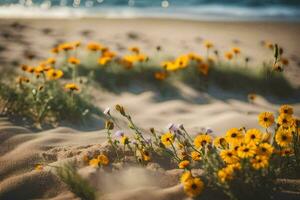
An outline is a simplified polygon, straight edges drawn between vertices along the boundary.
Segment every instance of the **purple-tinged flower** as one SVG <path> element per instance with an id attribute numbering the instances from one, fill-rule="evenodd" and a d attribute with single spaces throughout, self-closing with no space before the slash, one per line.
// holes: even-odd
<path id="1" fill-rule="evenodd" d="M 174 133 L 178 131 L 178 129 L 177 125 L 176 125 L 172 123 L 168 124 L 167 128 L 169 129 L 167 130 L 174 132 Z"/>
<path id="2" fill-rule="evenodd" d="M 115 136 L 118 137 L 123 137 L 124 135 L 124 131 L 120 130 L 119 130 L 115 132 Z"/>
<path id="3" fill-rule="evenodd" d="M 209 134 L 213 133 L 213 130 L 210 128 L 206 128 L 206 133 Z"/>

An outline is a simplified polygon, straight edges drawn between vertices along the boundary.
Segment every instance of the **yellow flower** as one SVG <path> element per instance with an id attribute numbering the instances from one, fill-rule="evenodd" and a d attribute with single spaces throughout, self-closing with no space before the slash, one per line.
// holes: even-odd
<path id="1" fill-rule="evenodd" d="M 228 167 L 233 169 L 234 170 L 240 170 L 242 168 L 240 163 L 238 161 L 237 163 L 229 164 Z"/>
<path id="2" fill-rule="evenodd" d="M 101 45 L 98 43 L 91 42 L 91 44 L 90 42 L 87 46 L 87 49 L 91 51 L 98 51 L 102 49 L 103 48 L 102 45 Z"/>
<path id="3" fill-rule="evenodd" d="M 253 157 L 256 153 L 257 150 L 255 145 L 249 144 L 245 145 L 243 145 L 239 147 L 238 152 L 238 156 L 241 158 L 249 158 Z"/>
<path id="4" fill-rule="evenodd" d="M 287 66 L 289 65 L 289 60 L 286 58 L 280 58 L 280 62 L 284 65 Z"/>
<path id="5" fill-rule="evenodd" d="M 183 183 L 184 183 L 193 178 L 191 172 L 189 171 L 187 171 L 183 173 L 180 179 L 180 182 Z"/>
<path id="6" fill-rule="evenodd" d="M 271 126 L 272 126 L 272 125 L 274 122 L 274 117 L 272 113 L 268 112 L 262 112 L 258 117 L 259 123 L 262 127 L 267 128 Z"/>
<path id="7" fill-rule="evenodd" d="M 64 71 L 53 69 L 51 69 L 47 71 L 46 75 L 49 80 L 56 80 L 62 77 L 64 73 L 62 72 Z"/>
<path id="8" fill-rule="evenodd" d="M 230 144 L 230 149 L 236 152 L 237 154 L 239 147 L 243 144 L 240 142 L 235 142 Z"/>
<path id="9" fill-rule="evenodd" d="M 171 145 L 174 141 L 174 135 L 169 132 L 165 133 L 165 134 L 161 136 L 161 141 L 166 147 Z"/>
<path id="10" fill-rule="evenodd" d="M 129 138 L 126 136 L 122 136 L 121 138 L 121 142 L 120 140 L 121 144 L 125 145 L 129 144 Z"/>
<path id="11" fill-rule="evenodd" d="M 294 121 L 293 117 L 291 115 L 281 114 L 278 116 L 277 122 L 279 125 L 286 128 L 292 126 L 292 125 Z"/>
<path id="12" fill-rule="evenodd" d="M 42 171 L 44 168 L 45 167 L 41 164 L 37 164 L 35 167 L 35 170 L 38 171 Z"/>
<path id="13" fill-rule="evenodd" d="M 81 42 L 79 41 L 75 41 L 77 42 L 73 42 L 74 47 L 77 48 L 81 45 Z"/>
<path id="14" fill-rule="evenodd" d="M 230 143 L 239 143 L 243 140 L 244 136 L 241 131 L 242 130 L 240 130 L 237 128 L 233 128 L 229 129 L 226 133 L 226 136 L 225 137 L 227 142 Z"/>
<path id="15" fill-rule="evenodd" d="M 80 60 L 79 59 L 74 57 L 70 57 L 68 60 L 69 63 L 75 65 L 79 65 L 80 64 Z"/>
<path id="16" fill-rule="evenodd" d="M 201 156 L 199 152 L 195 151 L 192 151 L 191 154 L 192 160 L 197 161 L 201 160 Z"/>
<path id="17" fill-rule="evenodd" d="M 220 152 L 220 156 L 225 163 L 230 164 L 237 163 L 239 160 L 238 156 L 237 158 L 237 153 L 233 150 L 223 150 Z"/>
<path id="18" fill-rule="evenodd" d="M 79 87 L 74 83 L 68 83 L 66 84 L 65 84 L 64 88 L 70 91 L 79 91 Z"/>
<path id="19" fill-rule="evenodd" d="M 203 191 L 204 185 L 203 181 L 199 178 L 192 178 L 188 179 L 188 181 L 184 182 L 184 190 L 185 194 L 186 194 L 190 197 L 195 197 L 197 196 Z"/>
<path id="20" fill-rule="evenodd" d="M 116 58 L 116 53 L 115 53 L 111 51 L 105 51 L 102 53 L 102 57 L 107 57 L 113 59 L 115 56 Z"/>
<path id="21" fill-rule="evenodd" d="M 259 169 L 268 167 L 269 165 L 268 157 L 264 156 L 255 156 L 255 157 L 251 159 L 251 163 L 253 168 L 257 170 Z"/>
<path id="22" fill-rule="evenodd" d="M 139 54 L 140 53 L 140 49 L 138 47 L 134 46 L 135 47 L 129 47 L 128 50 L 133 52 L 134 53 Z"/>
<path id="23" fill-rule="evenodd" d="M 22 65 L 21 66 L 21 70 L 25 72 L 27 71 L 29 66 L 24 64 Z"/>
<path id="24" fill-rule="evenodd" d="M 262 134 L 260 130 L 256 129 L 251 129 L 247 130 L 247 131 L 245 135 L 245 142 L 247 143 L 251 143 L 251 142 L 255 143 L 259 143 L 260 142 L 262 138 Z"/>
<path id="25" fill-rule="evenodd" d="M 175 61 L 174 65 L 177 67 L 183 69 L 181 68 L 185 68 L 187 67 L 189 63 L 189 59 L 188 56 L 184 55 L 183 56 L 179 56 Z"/>
<path id="26" fill-rule="evenodd" d="M 145 150 L 143 150 L 142 153 L 142 157 L 144 161 L 150 161 L 151 159 L 149 152 Z"/>
<path id="27" fill-rule="evenodd" d="M 279 152 L 280 156 L 290 156 L 294 154 L 294 151 L 290 148 L 285 148 L 283 149 Z"/>
<path id="28" fill-rule="evenodd" d="M 140 62 L 143 62 L 148 60 L 148 56 L 147 56 L 144 54 L 139 54 L 136 56 L 136 60 Z"/>
<path id="29" fill-rule="evenodd" d="M 154 75 L 155 79 L 159 80 L 163 80 L 167 78 L 167 73 L 165 72 L 156 72 Z"/>
<path id="30" fill-rule="evenodd" d="M 207 76 L 209 71 L 209 67 L 210 69 L 209 64 L 205 63 L 199 63 L 198 68 L 199 72 L 201 73 L 205 76 Z"/>
<path id="31" fill-rule="evenodd" d="M 98 64 L 103 65 L 105 65 L 111 61 L 113 59 L 110 57 L 100 57 L 98 60 Z"/>
<path id="32" fill-rule="evenodd" d="M 280 114 L 293 115 L 293 107 L 289 105 L 282 105 L 279 110 Z"/>
<path id="33" fill-rule="evenodd" d="M 92 158 L 89 162 L 89 165 L 95 168 L 98 168 L 99 166 L 100 161 L 98 159 L 94 158 L 93 160 Z"/>
<path id="34" fill-rule="evenodd" d="M 178 165 L 178 166 L 180 169 L 184 169 L 188 167 L 189 167 L 190 163 L 188 160 L 185 160 L 181 161 Z"/>
<path id="35" fill-rule="evenodd" d="M 230 52 L 226 52 L 224 55 L 226 59 L 231 60 L 232 60 L 233 56 L 234 55 Z"/>
<path id="36" fill-rule="evenodd" d="M 104 165 L 108 165 L 109 164 L 109 160 L 107 156 L 103 154 L 101 154 L 97 156 L 97 160 L 98 159 L 100 164 Z"/>
<path id="37" fill-rule="evenodd" d="M 46 60 L 46 64 L 54 65 L 56 63 L 56 59 L 54 58 L 49 58 Z"/>
<path id="38" fill-rule="evenodd" d="M 209 41 L 205 41 L 204 44 L 205 48 L 209 49 L 214 47 L 214 44 L 213 43 Z"/>
<path id="39" fill-rule="evenodd" d="M 276 133 L 275 138 L 276 143 L 280 146 L 283 147 L 287 147 L 291 144 L 292 140 L 292 133 L 288 130 L 281 128 L 279 128 Z"/>
<path id="40" fill-rule="evenodd" d="M 218 175 L 219 180 L 223 183 L 228 181 L 232 179 L 233 177 L 234 168 L 232 166 L 228 166 L 219 170 L 217 175 Z"/>
<path id="41" fill-rule="evenodd" d="M 273 43 L 269 41 L 265 41 L 264 43 L 266 48 L 268 48 L 272 50 L 274 49 L 274 44 Z"/>
<path id="42" fill-rule="evenodd" d="M 228 146 L 228 144 L 225 138 L 223 137 L 216 137 L 213 142 L 213 145 L 217 148 L 227 148 Z"/>
<path id="43" fill-rule="evenodd" d="M 34 67 L 28 66 L 27 65 L 26 72 L 33 73 L 34 73 L 35 69 Z"/>
<path id="44" fill-rule="evenodd" d="M 211 143 L 211 139 L 212 140 L 211 136 L 210 136 L 206 134 L 201 134 L 197 136 L 194 140 L 194 144 L 196 148 L 201 148 L 207 145 L 207 144 Z"/>
<path id="45" fill-rule="evenodd" d="M 258 155 L 266 156 L 270 157 L 269 156 L 273 153 L 274 149 L 270 144 L 266 143 L 262 143 L 258 145 L 257 152 Z"/>
<path id="46" fill-rule="evenodd" d="M 34 68 L 35 72 L 36 75 L 40 75 L 44 70 L 45 69 L 41 66 L 38 66 Z"/>
<path id="47" fill-rule="evenodd" d="M 236 55 L 241 53 L 241 52 L 240 48 L 236 47 L 235 47 L 233 48 L 232 49 L 233 53 L 236 54 Z"/>
<path id="48" fill-rule="evenodd" d="M 68 43 L 64 43 L 60 45 L 59 46 L 58 48 L 60 49 L 58 50 L 69 51 L 74 49 L 73 45 L 72 45 Z"/>
<path id="49" fill-rule="evenodd" d="M 58 47 L 55 47 L 51 49 L 51 53 L 56 54 L 58 54 L 60 50 Z"/>

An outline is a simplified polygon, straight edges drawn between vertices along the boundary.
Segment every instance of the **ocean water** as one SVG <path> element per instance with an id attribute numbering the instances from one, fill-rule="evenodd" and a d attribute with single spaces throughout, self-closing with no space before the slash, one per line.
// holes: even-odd
<path id="1" fill-rule="evenodd" d="M 115 18 L 154 17 L 179 18 L 187 19 L 212 20 L 269 20 L 278 21 L 287 20 L 300 21 L 300 0 L 0 0 L 0 17 L 76 17 L 85 17 L 89 16 L 96 17 Z"/>

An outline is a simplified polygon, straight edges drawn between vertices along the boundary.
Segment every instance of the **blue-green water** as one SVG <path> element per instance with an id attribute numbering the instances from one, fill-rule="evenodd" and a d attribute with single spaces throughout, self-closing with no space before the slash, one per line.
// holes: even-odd
<path id="1" fill-rule="evenodd" d="M 93 15 L 107 17 L 169 17 L 182 18 L 205 19 L 256 20 L 256 19 L 285 20 L 300 20 L 300 0 L 0 0 L 0 15 L 11 16 L 33 16 L 37 17 L 42 16 L 79 16 Z"/>

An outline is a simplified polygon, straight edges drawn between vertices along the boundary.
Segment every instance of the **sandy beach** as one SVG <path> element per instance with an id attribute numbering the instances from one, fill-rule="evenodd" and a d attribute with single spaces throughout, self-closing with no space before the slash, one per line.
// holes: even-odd
<path id="1" fill-rule="evenodd" d="M 201 43 L 205 40 L 209 40 L 214 42 L 220 51 L 225 51 L 233 47 L 241 47 L 243 55 L 252 58 L 250 65 L 255 66 L 263 60 L 267 59 L 271 56 L 269 51 L 261 47 L 261 41 L 274 42 L 279 44 L 283 47 L 287 57 L 291 62 L 287 74 L 294 84 L 299 86 L 300 82 L 296 79 L 299 72 L 299 55 L 300 49 L 298 39 L 300 32 L 300 24 L 296 22 L 217 22 L 168 19 L 105 19 L 93 18 L 71 19 L 0 19 L 2 36 L 0 39 L 3 50 L 0 53 L 0 61 L 4 67 L 7 64 L 13 64 L 17 65 L 33 54 L 35 57 L 32 61 L 49 56 L 49 50 L 55 45 L 63 41 L 80 41 L 84 42 L 97 41 L 109 46 L 114 50 L 124 54 L 129 46 L 133 45 L 138 46 L 150 55 L 154 54 L 157 46 L 161 46 L 162 50 L 161 54 L 169 56 L 192 52 L 204 54 L 205 50 Z M 17 21 L 15 28 L 11 27 Z M 17 26 L 19 22 L 22 26 Z"/>
<path id="2" fill-rule="evenodd" d="M 211 22 L 163 19 L 113 19 L 84 18 L 80 19 L 0 19 L 0 69 L 6 71 L 18 67 L 25 62 L 29 64 L 50 56 L 49 50 L 55 45 L 65 41 L 96 41 L 109 46 L 121 54 L 125 54 L 128 46 L 134 45 L 139 47 L 149 55 L 155 55 L 158 45 L 162 48 L 161 55 L 165 56 L 193 52 L 201 53 L 206 52 L 201 44 L 205 40 L 212 40 L 222 52 L 234 46 L 240 47 L 243 54 L 252 58 L 249 66 L 254 67 L 267 57 L 270 57 L 270 52 L 261 46 L 261 41 L 267 41 L 279 43 L 284 49 L 285 54 L 290 61 L 286 75 L 294 87 L 299 87 L 300 61 L 300 47 L 299 43 L 300 23 L 294 22 Z M 19 199 L 50 199 L 54 200 L 77 199 L 59 179 L 51 173 L 48 167 L 42 172 L 34 170 L 34 164 L 42 162 L 53 165 L 71 160 L 79 159 L 87 153 L 93 153 L 106 148 L 106 136 L 103 130 L 103 120 L 99 120 L 99 128 L 92 131 L 85 131 L 61 126 L 54 129 L 37 132 L 13 124 L 3 116 L 0 120 L 0 199 L 6 200 Z M 117 94 L 97 88 L 92 88 L 93 104 L 102 109 L 119 104 L 123 105 L 139 126 L 147 131 L 152 127 L 163 132 L 169 123 L 183 124 L 194 136 L 204 127 L 210 127 L 216 136 L 223 134 L 230 128 L 234 127 L 259 128 L 257 115 L 263 111 L 277 112 L 279 105 L 268 101 L 265 97 L 259 95 L 253 104 L 242 100 L 238 94 L 229 93 L 220 94 L 225 98 L 220 98 L 204 92 L 197 91 L 183 84 L 178 84 L 178 92 L 185 98 L 177 98 L 160 100 L 155 92 L 147 91 L 137 94 L 127 91 Z M 139 199 L 154 200 L 163 200 L 188 199 L 184 195 L 182 186 L 177 182 L 182 170 L 164 169 L 160 163 L 154 163 L 144 168 L 127 167 L 119 171 L 105 172 L 98 172 L 87 166 L 79 170 L 82 175 L 95 185 L 104 196 L 100 199 L 119 200 Z M 300 99 L 292 104 L 295 116 L 300 117 Z M 289 199 L 300 197 L 291 195 Z M 120 123 L 126 125 L 120 117 Z"/>

